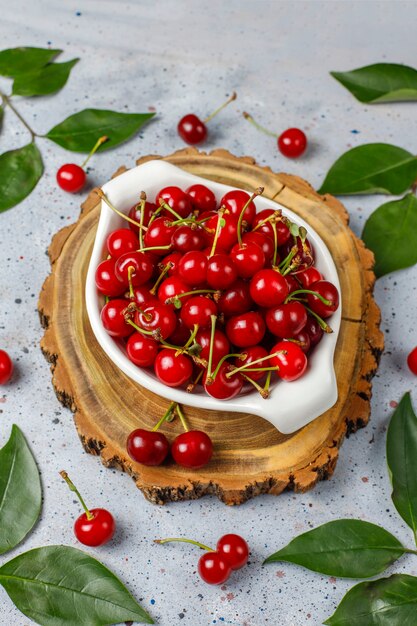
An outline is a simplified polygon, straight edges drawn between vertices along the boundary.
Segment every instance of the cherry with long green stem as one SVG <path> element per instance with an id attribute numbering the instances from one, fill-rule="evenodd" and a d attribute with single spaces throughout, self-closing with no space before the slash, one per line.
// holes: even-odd
<path id="1" fill-rule="evenodd" d="M 68 163 L 61 166 L 57 172 L 56 179 L 59 186 L 65 191 L 71 193 L 77 193 L 84 187 L 86 180 L 86 176 L 85 167 L 91 158 L 102 144 L 109 140 L 108 136 L 102 136 L 97 141 L 87 157 L 81 165 L 82 166 L 72 163 Z"/>
<path id="2" fill-rule="evenodd" d="M 178 124 L 177 129 L 179 135 L 183 140 L 185 142 L 190 145 L 196 145 L 201 143 L 206 140 L 208 132 L 206 124 L 210 122 L 216 115 L 237 98 L 237 95 L 234 91 L 229 98 L 225 102 L 206 118 L 202 121 L 196 114 L 188 114 L 181 118 Z"/>
<path id="3" fill-rule="evenodd" d="M 126 444 L 127 451 L 131 459 L 141 464 L 148 466 L 157 466 L 162 464 L 168 455 L 170 447 L 167 439 L 165 435 L 159 431 L 164 422 L 170 419 L 177 407 L 177 403 L 171 402 L 167 410 L 151 431 L 142 428 L 136 429 L 129 434 Z"/>
<path id="4" fill-rule="evenodd" d="M 288 128 L 279 135 L 270 131 L 261 125 L 247 112 L 243 112 L 243 117 L 249 121 L 252 125 L 265 134 L 274 137 L 277 141 L 278 148 L 281 153 L 288 158 L 298 158 L 304 153 L 307 147 L 307 138 L 304 132 L 297 128 Z"/>
<path id="5" fill-rule="evenodd" d="M 84 511 L 76 520 L 74 524 L 74 533 L 77 539 L 85 545 L 97 547 L 106 543 L 113 537 L 116 528 L 115 521 L 111 513 L 105 509 L 99 508 L 89 509 L 86 505 L 80 493 L 74 484 L 70 479 L 66 471 L 63 470 L 59 473 L 67 484 L 70 490 L 76 494 Z"/>

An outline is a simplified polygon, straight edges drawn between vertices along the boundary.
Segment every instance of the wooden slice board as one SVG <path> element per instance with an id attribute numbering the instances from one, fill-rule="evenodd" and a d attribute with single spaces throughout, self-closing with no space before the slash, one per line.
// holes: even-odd
<path id="1" fill-rule="evenodd" d="M 214 494 L 227 504 L 240 504 L 257 495 L 265 493 L 278 495 L 286 488 L 302 493 L 333 474 L 343 437 L 368 423 L 370 411 L 371 380 L 376 371 L 383 344 L 383 336 L 379 329 L 380 312 L 372 296 L 374 282 L 373 255 L 348 227 L 348 215 L 342 204 L 331 196 L 321 197 L 303 180 L 294 176 L 274 173 L 268 168 L 261 168 L 249 157 L 238 158 L 223 150 L 216 150 L 209 155 L 193 149 L 184 149 L 164 159 L 198 176 L 249 190 L 264 186 L 264 196 L 275 200 L 299 214 L 321 235 L 333 256 L 340 278 L 343 302 L 342 321 L 335 358 L 339 397 L 335 406 L 294 434 L 284 436 L 265 420 L 253 415 L 211 411 L 185 407 L 190 427 L 206 431 L 214 441 L 215 455 L 209 465 L 199 471 L 190 471 L 170 463 L 156 468 L 142 466 L 130 460 L 125 451 L 125 442 L 129 432 L 138 427 L 151 428 L 167 408 L 167 401 L 140 387 L 120 371 L 102 351 L 91 330 L 85 306 L 84 291 L 85 279 L 99 215 L 99 201 L 96 194 L 90 193 L 75 224 L 64 228 L 55 235 L 49 249 L 52 272 L 43 285 L 38 307 L 45 333 L 40 345 L 51 365 L 53 385 L 59 400 L 73 411 L 77 430 L 86 451 L 99 455 L 106 466 L 119 468 L 128 472 L 147 498 L 154 503 L 198 498 L 206 494 Z M 162 429 L 172 440 L 180 431 L 180 425 L 175 421 Z M 138 164 L 161 156 L 149 156 L 138 160 Z"/>

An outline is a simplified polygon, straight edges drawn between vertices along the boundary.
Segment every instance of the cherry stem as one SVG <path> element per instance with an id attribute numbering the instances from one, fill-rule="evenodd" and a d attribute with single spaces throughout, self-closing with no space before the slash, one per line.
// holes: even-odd
<path id="1" fill-rule="evenodd" d="M 262 126 L 257 122 L 255 120 L 249 113 L 245 112 L 243 112 L 243 117 L 246 119 L 254 126 L 263 133 L 276 138 L 278 137 L 278 135 L 269 130 Z"/>
<path id="2" fill-rule="evenodd" d="M 30 126 L 15 107 L 12 103 L 10 97 L 0 91 L 0 95 L 4 103 L 9 106 L 9 107 L 18 118 L 20 121 L 26 128 L 29 132 L 31 136 L 32 140 L 39 136 Z"/>
<path id="3" fill-rule="evenodd" d="M 280 354 L 284 353 L 286 351 L 281 350 L 265 356 L 245 364 L 238 368 L 236 368 L 227 373 L 226 376 L 228 378 L 234 374 L 243 370 L 245 370 L 256 364 L 263 362 L 271 358 Z"/>
<path id="4" fill-rule="evenodd" d="M 269 393 L 270 382 L 271 382 L 272 371 L 268 371 L 264 387 L 264 391 Z"/>
<path id="5" fill-rule="evenodd" d="M 333 332 L 333 331 L 329 325 L 316 313 L 314 311 L 304 304 L 305 309 L 307 310 L 309 314 L 313 316 L 318 322 L 320 326 L 324 331 L 325 332 L 329 334 Z"/>
<path id="6" fill-rule="evenodd" d="M 285 276 L 286 273 L 288 273 L 291 262 L 295 255 L 297 254 L 298 250 L 296 247 L 293 247 L 283 261 L 280 263 L 279 268 L 280 272 Z"/>
<path id="7" fill-rule="evenodd" d="M 252 379 L 244 374 L 242 374 L 243 378 L 253 386 L 260 394 L 263 399 L 267 399 L 269 396 L 269 391 L 263 388 L 257 383 Z"/>
<path id="8" fill-rule="evenodd" d="M 154 543 L 161 544 L 163 544 L 171 542 L 182 542 L 191 544 L 196 546 L 203 550 L 210 552 L 215 552 L 215 550 L 197 541 L 184 538 L 167 538 L 163 539 L 156 539 L 155 538 Z"/>
<path id="9" fill-rule="evenodd" d="M 189 339 L 188 339 L 181 350 L 187 350 L 190 346 L 194 340 L 199 329 L 199 326 L 196 324 L 195 323 L 192 331 L 191 331 Z"/>
<path id="10" fill-rule="evenodd" d="M 59 472 L 62 478 L 64 479 L 68 486 L 70 490 L 74 492 L 77 496 L 80 502 L 88 520 L 90 520 L 94 519 L 94 515 L 90 512 L 77 488 L 76 488 L 74 484 L 70 479 L 66 471 L 63 470 Z"/>
<path id="11" fill-rule="evenodd" d="M 212 364 L 213 356 L 214 341 L 217 318 L 216 314 L 210 316 L 211 320 L 211 331 L 210 340 L 209 355 L 207 369 L 206 380 L 211 379 L 212 374 L 211 373 Z"/>
<path id="12" fill-rule="evenodd" d="M 134 299 L 134 291 L 132 281 L 132 274 L 136 273 L 135 272 L 135 267 L 131 265 L 129 266 L 128 267 L 128 272 L 127 270 L 128 275 L 129 293 L 129 297 L 132 299 Z"/>
<path id="13" fill-rule="evenodd" d="M 189 432 L 189 429 L 186 422 L 185 417 L 181 408 L 179 404 L 177 404 L 176 410 L 181 422 L 185 432 Z"/>
<path id="14" fill-rule="evenodd" d="M 156 290 L 160 283 L 168 272 L 173 266 L 173 263 L 169 262 L 167 264 L 163 265 L 163 267 L 161 273 L 151 289 L 150 288 L 150 292 L 153 296 L 154 295 L 156 294 Z"/>
<path id="15" fill-rule="evenodd" d="M 218 290 L 210 289 L 199 289 L 201 290 L 197 290 L 181 293 L 166 299 L 164 304 L 173 304 L 177 307 L 175 308 L 180 308 L 180 306 L 177 306 L 178 302 L 181 306 L 181 298 L 187 296 L 198 294 L 214 294 L 218 293 Z"/>
<path id="16" fill-rule="evenodd" d="M 92 149 L 86 158 L 83 162 L 80 167 L 84 169 L 88 162 L 102 144 L 103 144 L 109 140 L 109 137 L 105 136 L 101 136 L 97 141 Z"/>
<path id="17" fill-rule="evenodd" d="M 231 353 L 222 357 L 219 361 L 214 371 L 211 375 L 207 375 L 206 382 L 208 384 L 212 384 L 214 381 L 219 371 L 222 364 L 229 358 L 233 358 L 233 357 L 242 359 L 245 358 L 245 353 Z"/>
<path id="18" fill-rule="evenodd" d="M 159 429 L 162 425 L 171 415 L 177 406 L 177 402 L 171 402 L 166 412 L 165 413 L 155 426 L 153 427 L 152 432 L 155 432 L 159 430 Z"/>
<path id="19" fill-rule="evenodd" d="M 112 210 L 121 217 L 130 223 L 131 223 L 139 228 L 144 230 L 148 230 L 147 227 L 134 220 L 117 209 L 108 199 L 104 192 L 99 188 L 94 189 L 94 191 L 109 207 Z"/>
<path id="20" fill-rule="evenodd" d="M 140 217 L 139 239 L 140 249 L 142 250 L 144 244 L 143 239 L 143 223 L 146 204 L 146 194 L 143 190 L 140 195 L 140 212 L 141 210 Z"/>
<path id="21" fill-rule="evenodd" d="M 223 227 L 222 222 L 224 222 L 224 218 L 223 216 L 226 210 L 226 206 L 222 206 L 218 211 L 218 218 L 215 232 L 211 249 L 209 256 L 210 259 L 213 255 L 214 255 L 217 244 L 217 243 L 221 228 Z"/>
<path id="22" fill-rule="evenodd" d="M 186 390 L 187 393 L 192 393 L 195 387 L 196 386 L 203 375 L 204 371 L 202 370 L 201 370 L 194 380 L 195 381 L 193 381 L 187 385 Z"/>
<path id="23" fill-rule="evenodd" d="M 237 96 L 236 92 L 233 92 L 229 98 L 223 104 L 207 117 L 202 121 L 206 124 L 213 119 L 216 115 L 233 101 L 236 100 Z"/>
<path id="24" fill-rule="evenodd" d="M 274 253 L 273 257 L 272 266 L 275 267 L 276 265 L 277 258 L 278 242 L 277 231 L 275 222 L 271 222 L 271 226 L 273 230 L 274 244 Z"/>
<path id="25" fill-rule="evenodd" d="M 242 237 L 241 232 L 243 217 L 246 210 L 249 205 L 257 196 L 262 195 L 264 188 L 259 186 L 247 201 L 240 212 L 237 227 L 237 235 L 238 239 L 239 247 L 242 247 Z"/>
<path id="26" fill-rule="evenodd" d="M 127 324 L 131 325 L 136 331 L 141 333 L 142 334 L 150 336 L 155 339 L 158 339 L 158 329 L 154 331 L 150 331 L 143 329 L 134 323 L 131 319 L 126 319 L 128 320 L 125 320 Z"/>
<path id="27" fill-rule="evenodd" d="M 142 248 L 141 251 L 142 252 L 150 251 L 155 250 L 167 250 L 171 249 L 171 244 L 163 246 L 155 246 Z"/>
<path id="28" fill-rule="evenodd" d="M 311 294 L 317 297 L 321 302 L 327 306 L 332 306 L 333 303 L 314 290 L 304 289 L 300 289 L 294 291 L 289 294 L 285 300 L 285 303 L 289 302 L 292 298 L 294 296 L 300 294 Z"/>
<path id="29" fill-rule="evenodd" d="M 280 210 L 276 210 L 273 214 L 262 220 L 252 229 L 252 232 L 254 232 L 259 228 L 265 224 L 269 222 L 276 221 L 279 219 L 282 221 L 281 219 L 282 215 Z"/>
<path id="30" fill-rule="evenodd" d="M 183 219 L 181 215 L 179 215 L 176 211 L 172 209 L 166 201 L 162 199 L 160 199 L 160 208 L 162 208 L 169 212 L 177 218 L 177 220 L 179 220 Z"/>

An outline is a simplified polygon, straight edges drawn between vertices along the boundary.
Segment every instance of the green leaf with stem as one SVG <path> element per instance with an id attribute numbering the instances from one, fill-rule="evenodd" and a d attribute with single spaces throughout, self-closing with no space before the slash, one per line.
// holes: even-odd
<path id="1" fill-rule="evenodd" d="M 53 60 L 63 50 L 31 47 L 16 47 L 18 48 L 7 49 L 0 51 L 0 75 L 13 78 L 19 75 L 37 70 L 43 67 Z"/>
<path id="2" fill-rule="evenodd" d="M 415 626 L 417 622 L 417 577 L 404 574 L 395 574 L 387 578 L 357 584 L 346 594 L 333 615 L 323 623 L 329 626 Z"/>
<path id="3" fill-rule="evenodd" d="M 17 426 L 13 425 L 11 435 L 8 441 L 0 451 L 0 555 L 6 552 L 19 544 L 33 527 L 39 516 L 41 508 L 41 486 L 39 474 L 34 458 L 21 431 Z"/>
<path id="4" fill-rule="evenodd" d="M 18 609 L 28 617 L 43 626 L 66 626 L 70 625 L 101 626 L 129 621 L 152 624 L 153 620 L 137 602 L 117 577 L 101 563 L 84 552 L 74 548 L 65 546 L 49 546 L 34 549 L 20 555 L 0 567 L 0 582 Z"/>
<path id="5" fill-rule="evenodd" d="M 393 413 L 387 432 L 387 461 L 393 489 L 391 497 L 398 512 L 412 530 L 417 546 L 417 417 L 413 410 L 411 402 L 410 393 L 406 393 Z"/>
<path id="6" fill-rule="evenodd" d="M 330 72 L 330 74 L 355 96 L 360 102 L 369 103 L 379 103 L 399 101 L 413 101 L 417 100 L 417 70 L 411 67 L 402 64 L 378 63 L 345 72 Z"/>
<path id="7" fill-rule="evenodd" d="M 4 211 L 16 205 L 29 195 L 36 185 L 41 177 L 43 172 L 43 164 L 41 155 L 38 149 L 34 143 L 30 143 L 24 147 L 6 152 L 0 155 L 0 212 Z"/>
<path id="8" fill-rule="evenodd" d="M 64 63 L 52 63 L 29 73 L 21 74 L 15 78 L 12 91 L 13 95 L 17 95 L 29 97 L 32 96 L 42 96 L 51 94 L 56 92 L 63 88 L 67 81 L 72 69 L 79 59 L 74 59 Z"/>
<path id="9" fill-rule="evenodd" d="M 153 117 L 156 113 L 121 113 L 109 110 L 93 109 L 85 109 L 67 118 L 48 132 L 45 136 L 64 148 L 71 151 L 88 153 L 99 137 L 105 135 L 109 137 L 108 141 L 100 147 L 100 151 L 109 149 L 127 140 L 138 132 L 142 125 Z"/>
<path id="10" fill-rule="evenodd" d="M 321 187 L 318 192 L 339 195 L 364 194 L 372 194 L 377 193 L 398 195 L 407 191 L 417 179 L 417 158 L 409 152 L 394 145 L 381 143 L 371 143 L 355 147 L 343 154 L 331 167 Z"/>
<path id="11" fill-rule="evenodd" d="M 376 209 L 370 216 L 365 225 L 362 236 L 366 246 L 372 250 L 375 256 L 375 274 L 379 277 L 394 271 L 414 265 L 417 261 L 417 198 L 411 193 L 400 199 L 386 203 Z"/>
<path id="12" fill-rule="evenodd" d="M 392 535 L 380 526 L 364 521 L 352 519 L 341 519 L 324 524 L 295 538 L 285 547 L 267 558 L 264 563 L 279 562 L 284 561 L 297 564 L 311 570 L 332 576 L 354 578 L 367 578 L 383 572 L 387 567 L 406 552 L 413 552 L 403 547 L 401 543 Z"/>

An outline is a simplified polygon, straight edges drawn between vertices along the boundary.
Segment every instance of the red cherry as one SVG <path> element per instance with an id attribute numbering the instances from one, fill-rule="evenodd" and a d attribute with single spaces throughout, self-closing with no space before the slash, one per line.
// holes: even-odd
<path id="1" fill-rule="evenodd" d="M 212 360 L 213 366 L 216 366 L 219 361 L 230 352 L 230 344 L 225 334 L 216 328 L 215 329 L 212 352 Z M 208 361 L 210 351 L 211 333 L 211 329 L 200 329 L 196 336 L 196 342 L 200 345 L 202 349 L 199 356 Z"/>
<path id="2" fill-rule="evenodd" d="M 114 337 L 126 337 L 133 333 L 134 328 L 125 321 L 124 313 L 129 303 L 123 299 L 114 299 L 106 303 L 101 310 L 101 321 L 108 334 Z"/>
<path id="3" fill-rule="evenodd" d="M 223 400 L 227 400 L 231 399 L 240 393 L 243 385 L 243 379 L 239 372 L 229 377 L 225 376 L 231 371 L 231 366 L 225 362 L 223 362 L 218 371 L 214 381 L 209 384 L 207 382 L 207 369 L 203 376 L 203 382 L 204 388 L 207 394 L 217 399 Z"/>
<path id="4" fill-rule="evenodd" d="M 211 316 L 213 315 L 217 316 L 217 307 L 214 301 L 203 295 L 198 295 L 193 297 L 192 297 L 182 306 L 180 316 L 187 328 L 193 329 L 195 324 L 196 325 L 201 328 L 206 328 L 211 326 Z"/>
<path id="5" fill-rule="evenodd" d="M 267 235 L 258 231 L 249 231 L 244 234 L 242 238 L 243 243 L 253 243 L 259 246 L 263 250 L 265 261 L 269 261 L 272 259 L 274 252 L 274 244 L 271 238 Z"/>
<path id="6" fill-rule="evenodd" d="M 407 363 L 410 370 L 413 374 L 417 375 L 417 347 L 415 347 L 409 354 L 407 358 Z M 0 377 L 0 381 L 1 383 L 1 379 Z"/>
<path id="7" fill-rule="evenodd" d="M 183 140 L 185 142 L 191 145 L 196 145 L 206 140 L 207 136 L 207 128 L 204 122 L 199 119 L 195 114 L 186 114 L 178 123 L 177 130 L 179 135 Z"/>
<path id="8" fill-rule="evenodd" d="M 217 205 L 216 198 L 213 192 L 209 188 L 204 185 L 200 184 L 195 184 L 186 189 L 186 193 L 190 196 L 193 207 L 194 212 L 198 214 L 202 214 L 203 212 L 214 211 Z"/>
<path id="9" fill-rule="evenodd" d="M 151 286 L 147 283 L 148 284 L 138 286 L 133 289 L 134 296 L 133 301 L 139 306 L 143 309 L 143 305 L 148 305 L 156 303 L 154 302 L 159 302 L 156 296 L 150 292 Z"/>
<path id="10" fill-rule="evenodd" d="M 127 441 L 127 450 L 130 457 L 135 461 L 148 466 L 156 466 L 162 464 L 169 452 L 169 444 L 167 439 L 163 433 L 156 431 L 150 431 L 143 429 L 136 429 L 129 434 Z"/>
<path id="11" fill-rule="evenodd" d="M 209 436 L 204 432 L 196 430 L 192 430 L 183 433 L 177 436 L 171 446 L 171 453 L 174 460 L 177 464 L 183 467 L 195 469 L 199 469 L 208 464 L 212 457 L 213 451 L 213 445 Z"/>
<path id="12" fill-rule="evenodd" d="M 176 351 L 172 349 L 162 349 L 156 357 L 154 367 L 156 375 L 161 382 L 170 387 L 177 387 L 183 385 L 189 381 L 193 372 L 193 363 L 191 359 L 184 354 L 180 354 L 176 355 Z"/>
<path id="13" fill-rule="evenodd" d="M 278 247 L 284 244 L 290 239 L 290 233 L 289 229 L 283 221 L 276 222 L 277 239 Z M 276 213 L 276 209 L 265 209 L 256 214 L 252 226 L 253 229 L 258 226 L 259 223 Z M 271 238 L 272 241 L 274 241 L 274 233 L 272 224 L 270 222 L 266 222 L 257 228 L 255 232 L 260 233 L 266 235 Z"/>
<path id="14" fill-rule="evenodd" d="M 156 203 L 159 207 L 160 200 L 164 200 L 173 210 L 183 218 L 188 217 L 192 210 L 192 205 L 191 200 L 187 194 L 183 190 L 176 186 L 167 186 L 159 191 L 156 197 Z M 162 213 L 171 219 L 173 215 L 164 209 Z"/>
<path id="15" fill-rule="evenodd" d="M 134 332 L 129 338 L 126 345 L 126 348 L 129 359 L 134 363 L 140 367 L 150 367 L 154 362 L 158 352 L 158 343 L 151 337 L 142 334 L 138 332 Z"/>
<path id="16" fill-rule="evenodd" d="M 284 277 L 288 287 L 289 293 L 293 293 L 292 292 L 300 289 L 300 284 L 297 279 L 292 275 L 288 274 Z"/>
<path id="17" fill-rule="evenodd" d="M 129 228 L 121 228 L 110 233 L 107 238 L 107 248 L 108 252 L 115 260 L 124 254 L 138 249 L 139 245 L 137 236 Z"/>
<path id="18" fill-rule="evenodd" d="M 222 250 L 226 251 L 230 250 L 237 241 L 238 217 L 226 214 L 223 216 L 224 224 L 220 229 L 219 235 L 217 241 L 216 250 Z M 216 229 L 218 220 L 218 213 L 205 223 L 206 228 L 210 230 L 212 234 L 206 233 L 206 237 L 210 243 L 212 243 Z"/>
<path id="19" fill-rule="evenodd" d="M 98 265 L 95 274 L 95 281 L 97 289 L 103 294 L 112 297 L 122 295 L 126 290 L 126 285 L 117 278 L 115 274 L 115 259 L 111 258 L 103 261 Z"/>
<path id="20" fill-rule="evenodd" d="M 309 337 L 310 341 L 310 347 L 313 347 L 319 343 L 323 336 L 324 332 L 319 323 L 314 317 L 308 315 L 306 324 L 303 329 L 303 333 L 307 333 Z"/>
<path id="21" fill-rule="evenodd" d="M 265 317 L 266 324 L 271 333 L 280 338 L 292 338 L 300 332 L 305 326 L 307 319 L 307 313 L 305 307 L 299 302 L 295 301 L 291 301 L 286 304 L 282 304 L 267 310 Z"/>
<path id="22" fill-rule="evenodd" d="M 315 282 L 312 286 L 312 290 L 316 292 L 321 296 L 330 302 L 330 304 L 325 304 L 316 296 L 312 294 L 307 294 L 307 299 L 309 307 L 323 319 L 330 317 L 337 309 L 339 305 L 339 295 L 335 286 L 328 281 L 322 280 Z"/>
<path id="23" fill-rule="evenodd" d="M 173 234 L 171 242 L 174 249 L 184 253 L 191 251 L 200 250 L 205 247 L 205 238 L 202 229 L 193 229 L 189 226 L 183 225 L 177 228 Z"/>
<path id="24" fill-rule="evenodd" d="M 88 546 L 95 547 L 105 544 L 113 537 L 115 530 L 115 522 L 113 517 L 110 512 L 102 508 L 90 509 L 90 514 L 94 517 L 89 520 L 86 513 L 81 514 L 74 523 L 74 533 L 78 540 L 83 544 Z"/>
<path id="25" fill-rule="evenodd" d="M 281 153 L 288 158 L 297 158 L 303 154 L 307 146 L 307 138 L 303 131 L 297 128 L 289 128 L 282 133 L 278 138 L 278 147 Z"/>
<path id="26" fill-rule="evenodd" d="M 175 251 L 169 254 L 163 258 L 163 260 L 159 263 L 158 267 L 162 270 L 169 262 L 172 266 L 167 272 L 167 276 L 173 276 L 177 274 L 179 269 L 179 264 L 183 256 L 181 252 Z"/>
<path id="27" fill-rule="evenodd" d="M 231 249 L 230 256 L 235 266 L 240 277 L 245 278 L 249 278 L 251 277 L 264 267 L 265 261 L 265 257 L 262 249 L 257 244 L 251 243 L 242 243 L 242 246 L 238 243 Z"/>
<path id="28" fill-rule="evenodd" d="M 302 350 L 305 354 L 308 354 L 311 346 L 311 341 L 310 336 L 307 331 L 305 326 L 304 328 L 301 332 L 296 335 L 295 335 L 293 339 L 301 343 L 298 344 Z"/>
<path id="29" fill-rule="evenodd" d="M 237 271 L 233 262 L 229 256 L 225 254 L 215 254 L 209 258 L 207 266 L 207 272 L 206 279 L 210 287 L 221 290 L 226 289 L 232 285 L 236 281 L 237 275 Z"/>
<path id="30" fill-rule="evenodd" d="M 223 313 L 226 318 L 244 313 L 250 310 L 253 306 L 253 301 L 250 295 L 249 284 L 241 279 L 237 279 L 233 284 L 233 285 L 223 292 L 218 301 L 218 308 L 221 313 Z"/>
<path id="31" fill-rule="evenodd" d="M 219 539 L 217 543 L 216 550 L 222 557 L 227 560 L 233 571 L 239 569 L 245 566 L 249 557 L 249 548 L 247 542 L 240 536 L 236 534 L 226 534 Z"/>
<path id="32" fill-rule="evenodd" d="M 177 346 L 182 346 L 186 343 L 190 336 L 190 332 L 189 330 L 180 317 L 177 317 L 177 323 L 176 327 L 174 331 L 170 336 L 170 343 L 171 343 Z"/>
<path id="33" fill-rule="evenodd" d="M 262 269 L 254 275 L 250 283 L 250 294 L 252 299 L 261 307 L 273 307 L 283 303 L 289 292 L 288 286 L 286 280 L 278 271 L 271 269 Z"/>
<path id="34" fill-rule="evenodd" d="M 164 280 L 160 285 L 158 292 L 158 298 L 163 304 L 169 299 L 179 295 L 184 294 L 190 291 L 189 286 L 177 276 L 175 275 Z M 186 296 L 180 299 L 182 304 L 183 304 L 192 296 Z"/>
<path id="35" fill-rule="evenodd" d="M 307 367 L 307 357 L 299 346 L 293 342 L 285 341 L 280 341 L 270 351 L 271 355 L 277 352 L 281 352 L 271 357 L 270 362 L 273 366 L 277 366 L 280 368 L 277 372 L 278 376 L 283 380 L 290 382 L 300 378 L 304 373 Z"/>
<path id="36" fill-rule="evenodd" d="M 237 316 L 232 317 L 227 321 L 226 328 L 226 333 L 231 343 L 236 346 L 242 348 L 257 345 L 262 341 L 265 333 L 265 323 L 262 315 L 258 312 L 251 311 Z"/>
<path id="37" fill-rule="evenodd" d="M 208 261 L 204 252 L 196 250 L 185 253 L 180 260 L 178 264 L 178 273 L 181 279 L 183 280 L 192 287 L 200 286 L 206 283 Z"/>
<path id="38" fill-rule="evenodd" d="M 14 367 L 13 368 L 13 363 L 10 357 L 6 351 L 0 349 L 0 385 L 4 385 L 8 383 L 12 376 Z"/>
<path id="39" fill-rule="evenodd" d="M 312 245 L 307 238 L 303 243 L 300 237 L 295 238 L 293 237 L 283 245 L 281 252 L 281 257 L 284 258 L 291 252 L 293 247 L 297 246 L 296 257 L 299 259 L 297 268 L 292 273 L 297 274 L 304 271 L 312 265 L 314 261 L 314 251 Z"/>
<path id="40" fill-rule="evenodd" d="M 77 164 L 70 163 L 61 166 L 56 175 L 56 179 L 58 184 L 64 191 L 72 193 L 77 193 L 84 187 L 86 180 L 86 175 L 84 170 Z"/>
<path id="41" fill-rule="evenodd" d="M 149 257 L 144 252 L 134 251 L 121 255 L 117 260 L 115 266 L 115 274 L 118 279 L 126 285 L 129 283 L 129 268 L 134 267 L 133 273 L 130 269 L 131 274 L 130 275 L 132 286 L 140 286 L 147 282 L 153 274 L 154 267 Z"/>
<path id="42" fill-rule="evenodd" d="M 243 208 L 250 198 L 250 194 L 242 190 L 236 189 L 228 192 L 223 196 L 220 202 L 220 206 L 226 206 L 230 213 L 238 219 L 243 209 Z M 243 217 L 247 224 L 251 225 L 254 220 L 256 213 L 256 207 L 253 201 L 251 201 L 245 210 Z"/>
<path id="43" fill-rule="evenodd" d="M 304 288 L 310 288 L 310 286 L 316 282 L 322 280 L 323 278 L 322 274 L 314 267 L 310 267 L 302 271 L 297 273 L 297 278 L 301 283 Z"/>
<path id="44" fill-rule="evenodd" d="M 267 350 L 261 346 L 257 345 L 256 346 L 248 347 L 244 349 L 244 358 L 235 358 L 235 366 L 240 367 L 244 365 L 247 365 L 258 359 L 262 358 L 268 355 Z M 245 375 L 255 381 L 258 381 L 262 379 L 265 373 L 261 371 L 250 371 L 250 368 L 243 370 L 243 372 Z M 266 361 L 260 363 L 253 366 L 254 368 L 258 368 L 267 367 L 268 363 Z"/>
<path id="45" fill-rule="evenodd" d="M 157 206 L 153 203 L 145 202 L 145 207 L 142 225 L 147 226 L 150 220 L 150 219 L 157 209 Z M 132 206 L 128 214 L 129 218 L 140 224 L 141 220 L 141 204 L 137 204 Z M 138 226 L 129 222 L 129 226 L 132 231 L 136 233 L 138 232 Z"/>
<path id="46" fill-rule="evenodd" d="M 218 585 L 223 584 L 230 576 L 232 570 L 228 562 L 224 557 L 224 556 L 217 552 L 205 552 L 200 558 L 198 562 L 198 572 L 203 581 L 209 584 Z"/>
<path id="47" fill-rule="evenodd" d="M 177 323 L 177 319 L 174 311 L 172 307 L 161 302 L 157 302 L 146 306 L 143 310 L 135 312 L 135 323 L 142 328 L 148 331 L 158 331 L 163 339 L 167 339 L 175 330 Z"/>
<path id="48" fill-rule="evenodd" d="M 151 251 L 159 256 L 165 256 L 167 253 L 167 246 L 171 246 L 172 235 L 175 231 L 176 227 L 171 225 L 171 220 L 166 217 L 160 217 L 155 219 L 149 227 L 144 237 L 144 241 L 145 247 L 160 248 Z"/>

